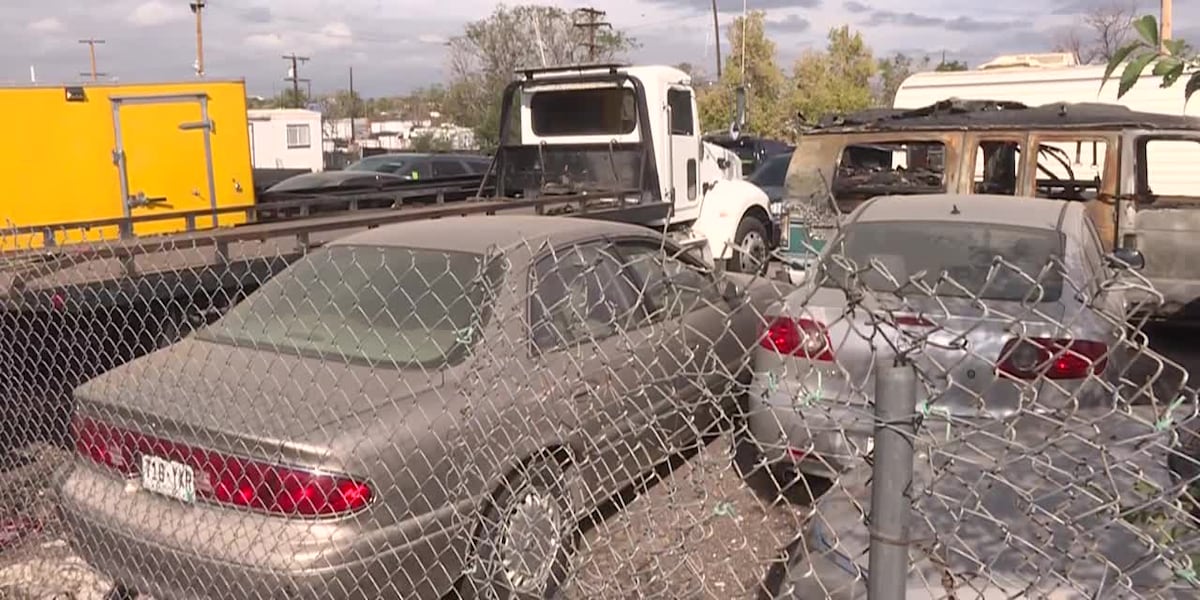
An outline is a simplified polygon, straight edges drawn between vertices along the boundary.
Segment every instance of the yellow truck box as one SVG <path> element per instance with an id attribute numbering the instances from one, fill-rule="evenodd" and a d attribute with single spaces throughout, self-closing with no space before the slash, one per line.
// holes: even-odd
<path id="1" fill-rule="evenodd" d="M 19 228 L 196 211 L 253 205 L 254 196 L 244 81 L 204 81 L 134 84 L 114 83 L 0 88 L 0 121 L 7 136 L 0 158 L 0 171 L 3 175 L 0 196 L 0 249 L 39 248 L 45 241 L 42 233 L 20 232 Z M 187 229 L 186 218 L 167 218 L 121 226 L 55 228 L 54 244 L 170 233 Z M 235 225 L 246 221 L 241 211 L 214 217 L 212 213 L 194 218 L 195 228 Z"/>

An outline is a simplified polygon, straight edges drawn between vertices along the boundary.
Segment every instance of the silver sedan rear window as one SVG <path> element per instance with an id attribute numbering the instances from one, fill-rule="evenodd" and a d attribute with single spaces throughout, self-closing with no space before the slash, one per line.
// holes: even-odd
<path id="1" fill-rule="evenodd" d="M 1061 297 L 1063 282 L 1062 264 L 1063 236 L 1057 232 L 1043 229 L 998 226 L 986 223 L 897 221 L 858 223 L 848 225 L 841 240 L 823 260 L 822 267 L 835 285 L 852 285 L 852 277 L 872 291 L 891 292 L 921 283 L 932 288 L 937 295 L 1005 301 L 1054 302 Z"/>

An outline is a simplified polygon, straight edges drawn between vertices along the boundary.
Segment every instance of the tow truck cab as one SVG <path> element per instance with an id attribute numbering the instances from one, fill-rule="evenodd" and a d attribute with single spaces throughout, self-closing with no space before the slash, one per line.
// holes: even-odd
<path id="1" fill-rule="evenodd" d="M 507 87 L 502 105 L 500 146 L 497 151 L 496 187 L 528 198 L 547 195 L 595 195 L 597 206 L 620 207 L 607 217 L 664 229 L 684 245 L 697 247 L 710 262 L 725 262 L 731 270 L 752 271 L 765 268 L 769 238 L 769 202 L 765 192 L 745 181 L 737 154 L 701 140 L 696 103 L 688 74 L 668 66 L 577 65 L 525 70 Z"/>

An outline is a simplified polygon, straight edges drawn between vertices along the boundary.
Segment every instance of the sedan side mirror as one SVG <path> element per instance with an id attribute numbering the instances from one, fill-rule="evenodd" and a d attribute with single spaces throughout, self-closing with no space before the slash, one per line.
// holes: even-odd
<path id="1" fill-rule="evenodd" d="M 1145 260 L 1144 256 L 1139 250 L 1126 248 L 1117 248 L 1107 257 L 1109 266 L 1116 268 L 1127 268 L 1135 270 L 1142 270 L 1145 266 Z"/>

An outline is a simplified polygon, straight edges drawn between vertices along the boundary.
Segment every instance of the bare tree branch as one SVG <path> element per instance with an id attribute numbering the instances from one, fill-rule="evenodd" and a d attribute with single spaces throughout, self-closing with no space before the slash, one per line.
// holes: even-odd
<path id="1" fill-rule="evenodd" d="M 1054 52 L 1071 52 L 1081 64 L 1105 63 L 1110 60 L 1120 47 L 1128 42 L 1132 29 L 1132 22 L 1136 14 L 1136 4 L 1128 0 L 1118 0 L 1107 4 L 1093 7 L 1081 16 L 1081 24 L 1061 32 L 1055 38 Z"/>

